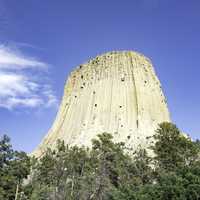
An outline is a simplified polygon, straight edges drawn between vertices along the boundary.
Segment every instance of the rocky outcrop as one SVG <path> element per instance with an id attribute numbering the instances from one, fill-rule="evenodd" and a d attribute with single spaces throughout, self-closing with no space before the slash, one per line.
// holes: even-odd
<path id="1" fill-rule="evenodd" d="M 64 140 L 66 144 L 73 145 L 82 145 L 91 146 L 91 139 L 96 137 L 96 135 L 105 132 L 111 133 L 114 137 L 114 141 L 124 141 L 128 147 L 135 149 L 140 144 L 145 148 L 148 144 L 147 137 L 152 136 L 158 124 L 164 121 L 170 121 L 169 114 L 165 98 L 163 94 L 159 80 L 156 76 L 152 65 L 149 59 L 138 53 L 127 51 L 111 52 L 98 56 L 87 63 L 81 65 L 71 73 L 65 86 L 63 98 L 57 116 L 53 125 L 37 149 L 32 154 L 39 157 L 47 147 L 54 148 L 58 139 Z"/>

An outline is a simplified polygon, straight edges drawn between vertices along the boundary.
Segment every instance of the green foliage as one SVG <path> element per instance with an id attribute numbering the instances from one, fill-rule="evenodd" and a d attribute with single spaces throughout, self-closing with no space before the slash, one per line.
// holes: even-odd
<path id="1" fill-rule="evenodd" d="M 0 199 L 7 200 L 12 200 L 16 197 L 15 196 L 17 185 L 19 188 L 19 192 L 22 188 L 22 183 L 23 179 L 27 177 L 27 176 L 30 172 L 30 166 L 29 157 L 23 152 L 14 151 L 11 146 L 9 137 L 5 135 L 4 134 L 0 141 Z"/>
<path id="2" fill-rule="evenodd" d="M 3 135 L 0 141 L 0 170 L 2 170 L 4 166 L 8 165 L 9 161 L 11 160 L 13 155 L 13 151 L 12 147 L 10 143 L 10 139 L 7 135 Z"/>
<path id="3" fill-rule="evenodd" d="M 46 153 L 39 159 L 31 158 L 31 177 L 28 184 L 19 189 L 25 193 L 19 198 L 33 200 L 200 200 L 200 141 L 193 142 L 187 137 L 183 136 L 175 125 L 165 122 L 160 125 L 153 137 L 154 142 L 151 148 L 153 151 L 153 156 L 149 157 L 147 151 L 138 147 L 137 152 L 132 152 L 128 151 L 123 143 L 113 143 L 111 134 L 105 133 L 99 135 L 96 139 L 92 140 L 92 148 L 89 149 L 84 147 L 70 146 L 65 145 L 63 141 L 58 141 L 56 150 L 47 149 Z M 8 138 L 4 136 L 4 141 L 1 141 L 1 166 L 10 172 L 1 179 L 1 184 L 6 183 L 4 187 L 0 187 L 0 199 L 11 200 L 15 191 L 16 187 L 12 187 L 13 182 L 15 186 L 27 175 L 29 163 L 25 153 L 17 153 L 12 150 Z"/>
<path id="4" fill-rule="evenodd" d="M 183 135 L 178 129 L 175 125 L 167 122 L 160 124 L 159 128 L 157 129 L 156 133 L 153 137 L 155 141 L 154 147 L 153 145 L 152 148 L 155 154 L 154 158 L 156 163 L 155 164 L 162 170 L 172 171 L 177 169 L 178 168 L 192 165 L 199 157 L 199 150 L 198 143 L 192 142 L 190 138 Z"/>

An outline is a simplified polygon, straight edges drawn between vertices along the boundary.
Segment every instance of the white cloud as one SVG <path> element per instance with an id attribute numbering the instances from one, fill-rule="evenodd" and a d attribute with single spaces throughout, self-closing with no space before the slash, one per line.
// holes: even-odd
<path id="1" fill-rule="evenodd" d="M 0 103 L 0 106 L 8 109 L 12 109 L 20 106 L 25 107 L 34 108 L 39 106 L 43 104 L 44 103 L 42 99 L 38 98 L 18 98 L 13 97 L 6 99 L 7 100 L 3 103 Z"/>
<path id="2" fill-rule="evenodd" d="M 25 56 L 20 53 L 20 52 L 15 50 L 15 51 L 10 48 L 3 45 L 0 45 L 0 69 L 17 69 L 19 70 L 27 68 L 46 68 L 49 66 L 45 63 L 37 60 L 37 59 L 30 57 Z"/>
<path id="3" fill-rule="evenodd" d="M 27 81 L 27 77 L 24 76 L 19 74 L 9 73 L 1 72 L 0 70 L 0 97 L 5 96 L 14 96 L 28 94 L 32 91 L 30 90 L 35 88 L 31 85 L 33 85 L 37 84 L 32 82 Z"/>
<path id="4" fill-rule="evenodd" d="M 58 101 L 56 97 L 53 93 L 51 87 L 49 85 L 45 85 L 44 88 L 44 95 L 46 96 L 47 100 L 46 107 L 56 106 L 57 108 L 58 104 Z"/>
<path id="5" fill-rule="evenodd" d="M 36 69 L 41 69 L 48 66 L 48 64 L 41 62 L 36 59 L 32 59 L 29 57 L 25 56 L 20 52 L 16 53 L 11 49 L 1 45 L 0 48 L 0 106 L 9 109 L 13 109 L 19 107 L 34 108 L 43 106 L 44 107 L 49 107 L 57 105 L 57 99 L 50 85 L 43 80 L 47 80 L 45 78 L 41 79 L 37 78 L 37 71 L 33 70 L 29 71 L 29 68 L 33 69 L 38 68 Z M 46 76 L 45 71 L 42 70 L 43 76 Z"/>

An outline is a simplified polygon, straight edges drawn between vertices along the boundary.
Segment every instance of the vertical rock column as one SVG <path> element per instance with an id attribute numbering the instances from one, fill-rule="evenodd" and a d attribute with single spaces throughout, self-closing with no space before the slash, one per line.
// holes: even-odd
<path id="1" fill-rule="evenodd" d="M 91 139 L 103 132 L 107 132 L 112 134 L 115 141 L 121 141 L 125 142 L 127 146 L 136 149 L 139 144 L 145 148 L 148 144 L 147 137 L 152 136 L 158 124 L 164 121 L 170 121 L 169 113 L 159 80 L 156 76 L 152 65 L 149 59 L 138 53 L 126 51 L 117 51 L 104 54 L 99 56 L 80 66 L 71 73 L 66 83 L 63 97 L 56 119 L 48 133 L 33 154 L 39 157 L 47 147 L 54 148 L 58 139 L 64 140 L 66 144 L 73 145 L 82 145 L 91 146 Z"/>

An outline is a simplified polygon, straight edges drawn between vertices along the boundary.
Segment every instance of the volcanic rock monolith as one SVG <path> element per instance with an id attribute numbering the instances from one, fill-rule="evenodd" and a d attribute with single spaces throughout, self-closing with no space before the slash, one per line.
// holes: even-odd
<path id="1" fill-rule="evenodd" d="M 126 146 L 135 150 L 140 144 L 144 149 L 149 145 L 148 137 L 153 135 L 159 123 L 166 121 L 170 121 L 170 117 L 165 98 L 162 91 L 160 83 L 155 73 L 150 60 L 144 56 L 138 53 L 130 51 L 114 51 L 98 56 L 88 62 L 77 67 L 70 75 L 65 86 L 63 98 L 56 118 L 50 130 L 36 150 L 33 153 L 36 157 L 41 156 L 48 147 L 55 148 L 57 139 L 64 140 L 66 144 L 91 147 L 91 140 L 99 134 L 106 132 L 112 134 L 115 142 L 125 142 Z"/>

